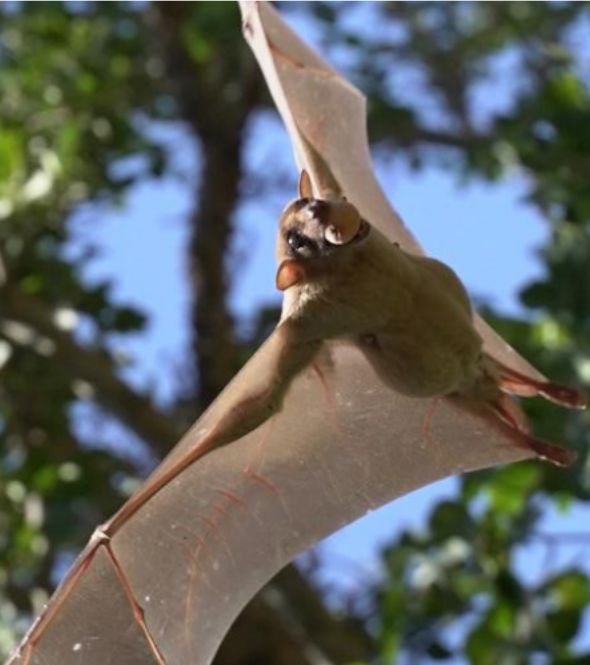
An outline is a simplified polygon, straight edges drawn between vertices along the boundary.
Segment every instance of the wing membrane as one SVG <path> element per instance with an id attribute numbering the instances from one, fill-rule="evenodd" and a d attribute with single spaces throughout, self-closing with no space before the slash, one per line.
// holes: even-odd
<path id="1" fill-rule="evenodd" d="M 109 663 L 175 665 L 207 665 L 238 612 L 259 588 L 298 553 L 347 523 L 405 493 L 452 474 L 524 458 L 530 454 L 513 447 L 505 430 L 447 398 L 436 401 L 406 398 L 383 386 L 357 349 L 337 343 L 328 345 L 329 358 L 323 382 L 312 369 L 295 378 L 280 413 L 250 434 L 197 460 L 143 499 L 96 533 L 11 661 L 11 665 L 102 665 Z M 308 141 L 329 164 L 349 197 L 371 221 L 410 250 L 421 251 L 380 190 L 372 172 L 366 135 L 364 98 L 296 37 L 269 5 L 242 2 L 245 30 L 291 135 L 300 164 L 307 167 L 318 184 L 322 176 L 309 161 Z M 241 396 L 247 396 L 270 371 L 273 339 L 265 343 L 201 419 L 196 423 L 144 486 L 152 489 L 179 460 L 190 459 L 201 438 Z M 488 347 L 501 361 L 535 378 L 538 374 L 480 321 Z"/>

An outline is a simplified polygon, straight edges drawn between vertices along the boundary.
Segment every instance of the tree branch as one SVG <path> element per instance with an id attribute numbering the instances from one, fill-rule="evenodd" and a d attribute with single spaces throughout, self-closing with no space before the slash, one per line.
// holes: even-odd
<path id="1" fill-rule="evenodd" d="M 202 410 L 212 401 L 239 369 L 242 355 L 236 337 L 235 323 L 228 305 L 228 296 L 232 286 L 226 263 L 234 230 L 233 219 L 239 198 L 244 129 L 252 112 L 267 95 L 253 59 L 236 29 L 236 40 L 232 43 L 221 43 L 209 57 L 206 69 L 189 55 L 183 41 L 183 30 L 190 19 L 191 6 L 180 3 L 159 2 L 155 6 L 154 20 L 158 29 L 169 76 L 182 110 L 182 115 L 201 145 L 202 171 L 194 196 L 194 203 L 190 221 L 192 232 L 188 247 L 194 298 L 192 310 L 193 330 L 193 348 L 198 380 L 198 404 Z M 236 26 L 240 25 L 236 8 Z"/>
<path id="2" fill-rule="evenodd" d="M 473 149 L 490 144 L 493 138 L 484 134 L 468 133 L 450 133 L 439 130 L 435 130 L 414 125 L 410 126 L 403 125 L 400 131 L 395 122 L 389 123 L 382 121 L 371 123 L 371 142 L 391 148 L 397 146 L 409 147 L 413 144 L 425 144 L 437 147 L 448 147 L 463 150 Z"/>
<path id="3" fill-rule="evenodd" d="M 317 591 L 295 566 L 288 566 L 277 575 L 267 588 L 253 599 L 238 618 L 216 656 L 215 665 L 247 665 L 251 663 L 272 663 L 276 665 L 317 665 L 319 661 L 335 663 L 370 662 L 376 655 L 371 640 L 360 624 L 349 618 L 337 618 L 325 608 Z"/>
<path id="4" fill-rule="evenodd" d="M 52 308 L 42 301 L 21 292 L 12 285 L 7 284 L 0 288 L 0 301 L 2 305 L 2 318 L 15 320 L 30 327 L 35 331 L 51 340 L 55 346 L 54 354 L 56 365 L 73 379 L 82 379 L 92 385 L 96 391 L 96 400 L 141 438 L 159 459 L 171 448 L 182 433 L 171 420 L 154 406 L 150 399 L 137 393 L 116 375 L 116 367 L 111 357 L 105 352 L 84 347 L 77 343 L 71 334 L 56 327 Z"/>

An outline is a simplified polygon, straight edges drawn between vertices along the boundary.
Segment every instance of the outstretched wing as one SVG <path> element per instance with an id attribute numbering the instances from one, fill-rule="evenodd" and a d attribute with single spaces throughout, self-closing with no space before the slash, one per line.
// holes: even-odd
<path id="1" fill-rule="evenodd" d="M 478 417 L 466 413 L 446 399 L 435 405 L 429 400 L 405 398 L 382 386 L 358 350 L 342 345 L 330 346 L 330 369 L 323 382 L 312 367 L 293 382 L 280 414 L 240 440 L 212 452 L 184 470 L 121 523 L 107 539 L 99 531 L 81 555 L 14 659 L 11 665 L 103 665 L 107 663 L 181 665 L 209 663 L 235 616 L 258 589 L 300 552 L 343 525 L 409 491 L 449 475 L 524 457 L 526 453 L 507 446 L 507 438 Z M 268 367 L 269 339 L 204 415 L 192 428 L 146 484 L 153 483 L 171 465 L 191 453 L 200 438 L 242 395 L 247 396 Z"/>
<path id="2" fill-rule="evenodd" d="M 316 187 L 321 191 L 324 178 L 307 145 L 311 145 L 329 167 L 347 197 L 369 221 L 405 249 L 421 255 L 423 251 L 380 188 L 372 168 L 366 125 L 366 101 L 364 95 L 341 76 L 293 33 L 273 7 L 265 2 L 241 1 L 243 29 L 263 71 L 276 105 L 287 128 L 293 144 L 298 165 L 310 173 Z M 543 379 L 542 375 L 514 350 L 480 318 L 476 316 L 476 326 L 483 338 L 486 351 L 499 362 L 535 380 Z"/>
<path id="3" fill-rule="evenodd" d="M 203 438 L 239 400 L 248 398 L 273 366 L 276 337 L 271 336 L 201 419 L 193 427 L 141 489 L 141 500 L 133 499 L 104 528 L 97 531 L 10 662 L 14 665 L 103 665 L 107 663 L 170 665 L 208 664 L 236 615 L 257 590 L 299 552 L 361 515 L 409 491 L 448 475 L 527 457 L 528 453 L 515 449 L 500 424 L 493 428 L 488 421 L 448 400 L 407 399 L 384 387 L 358 351 L 345 345 L 327 344 L 320 364 L 300 374 L 291 385 L 280 413 L 251 433 L 198 459 L 196 451 Z M 371 220 L 410 249 L 419 250 L 379 190 L 371 171 L 366 139 L 363 97 L 300 42 L 268 5 L 244 5 L 246 33 L 253 45 L 298 149 L 309 157 L 303 141 L 309 141 L 333 169 L 349 196 Z M 489 343 L 505 361 L 531 372 L 523 360 L 513 358 L 502 343 L 491 337 Z M 305 162 L 320 187 L 322 174 Z M 170 468 L 182 469 L 170 476 Z"/>

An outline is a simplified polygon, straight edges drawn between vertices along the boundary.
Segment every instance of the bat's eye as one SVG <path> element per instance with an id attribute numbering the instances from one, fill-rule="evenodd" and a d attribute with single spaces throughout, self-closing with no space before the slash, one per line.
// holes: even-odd
<path id="1" fill-rule="evenodd" d="M 290 248 L 297 254 L 305 256 L 309 256 L 317 252 L 316 244 L 309 238 L 297 230 L 290 230 L 287 234 L 287 242 Z"/>

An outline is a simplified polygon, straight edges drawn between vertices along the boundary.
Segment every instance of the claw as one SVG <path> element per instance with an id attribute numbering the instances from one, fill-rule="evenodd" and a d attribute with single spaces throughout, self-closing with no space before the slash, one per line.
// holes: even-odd
<path id="1" fill-rule="evenodd" d="M 585 409 L 587 405 L 585 397 L 578 389 L 551 382 L 548 382 L 539 384 L 539 394 L 549 400 L 566 407 L 574 409 Z"/>
<path id="2" fill-rule="evenodd" d="M 577 453 L 552 443 L 526 435 L 522 435 L 522 447 L 533 451 L 541 459 L 560 467 L 567 467 L 572 465 L 577 459 Z"/>
<path id="3" fill-rule="evenodd" d="M 525 397 L 531 397 L 539 395 L 550 401 L 571 409 L 586 409 L 586 398 L 579 389 L 548 381 L 536 380 L 506 366 L 493 359 L 488 357 L 493 372 L 497 377 L 499 387 L 504 393 Z"/>
<path id="4" fill-rule="evenodd" d="M 515 446 L 533 452 L 541 459 L 560 467 L 567 467 L 574 463 L 577 458 L 576 453 L 553 443 L 531 436 L 528 432 L 528 424 L 525 415 L 516 403 L 504 395 L 500 395 L 498 399 L 490 405 L 495 416 L 510 428 L 508 432 Z"/>

